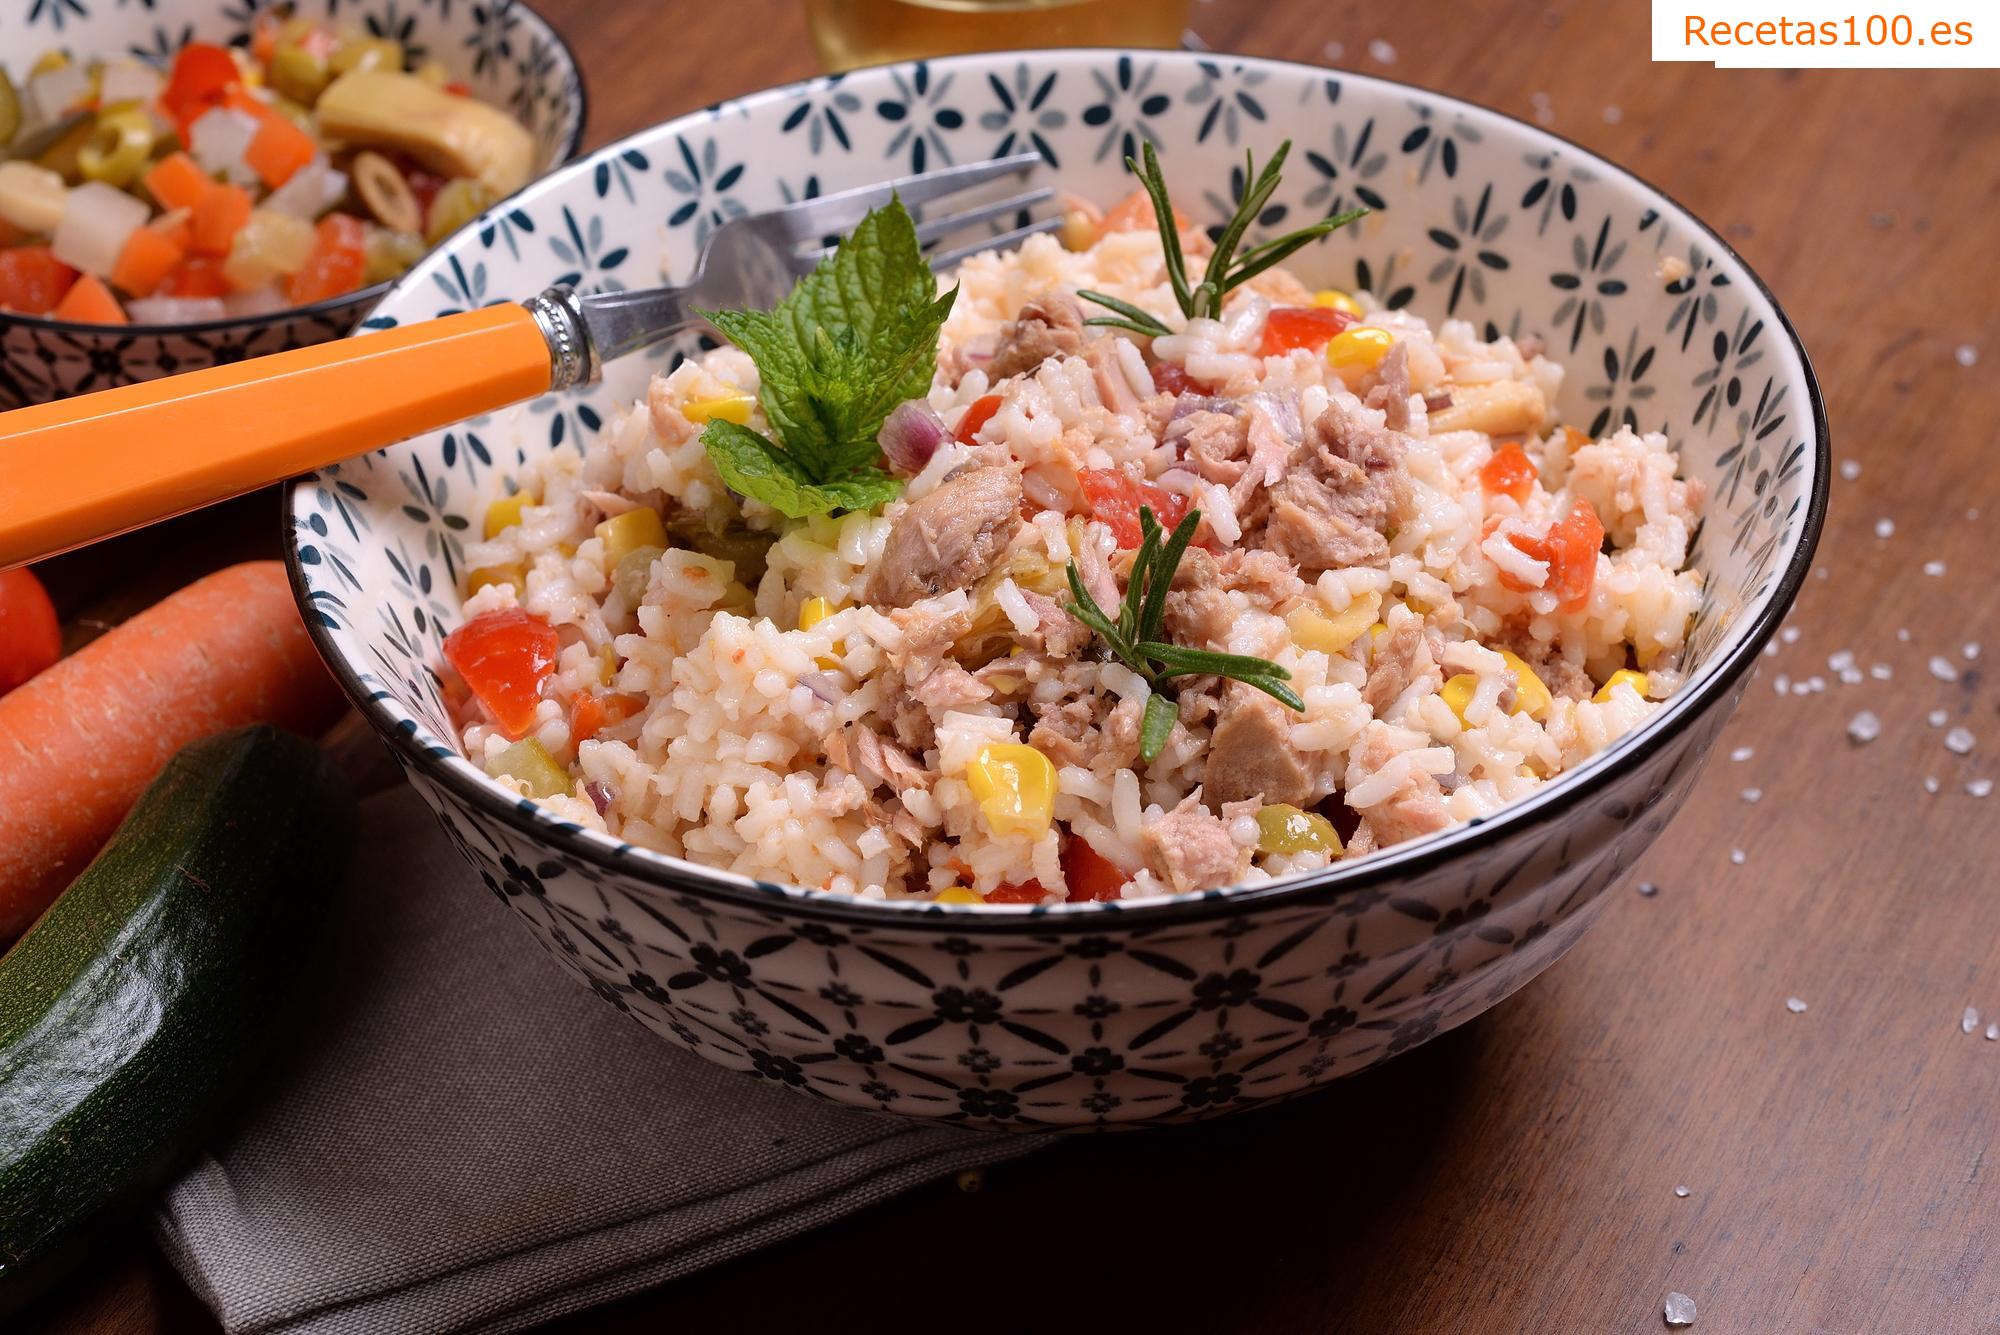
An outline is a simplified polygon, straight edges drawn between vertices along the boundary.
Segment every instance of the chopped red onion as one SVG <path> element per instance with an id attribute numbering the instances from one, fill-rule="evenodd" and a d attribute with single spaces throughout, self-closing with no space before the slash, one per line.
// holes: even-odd
<path id="1" fill-rule="evenodd" d="M 600 817 L 606 815 L 614 795 L 605 785 L 592 781 L 586 783 L 584 787 L 585 793 L 592 803 Z"/>
<path id="2" fill-rule="evenodd" d="M 1240 407 L 1236 400 L 1187 392 L 1182 392 L 1176 398 L 1175 404 L 1169 418 L 1169 425 L 1198 412 L 1209 411 L 1235 415 Z"/>
<path id="3" fill-rule="evenodd" d="M 917 474 L 950 436 L 938 414 L 922 399 L 913 399 L 900 404 L 889 414 L 878 435 L 878 442 L 892 470 L 905 475 Z"/>
<path id="4" fill-rule="evenodd" d="M 797 679 L 799 685 L 803 686 L 820 701 L 827 704 L 837 704 L 845 697 L 845 693 L 828 677 L 819 673 L 805 673 Z"/>
<path id="5" fill-rule="evenodd" d="M 1280 391 L 1259 390 L 1243 400 L 1247 408 L 1263 410 L 1288 445 L 1297 446 L 1302 440 L 1304 434 L 1298 397 L 1295 390 Z"/>

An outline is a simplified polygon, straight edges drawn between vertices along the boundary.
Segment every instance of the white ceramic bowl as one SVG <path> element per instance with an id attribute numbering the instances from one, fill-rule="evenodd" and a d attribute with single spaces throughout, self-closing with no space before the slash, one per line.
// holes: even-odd
<path id="1" fill-rule="evenodd" d="M 435 433 L 298 483 L 290 495 L 291 568 L 320 648 L 486 882 L 592 988 L 677 1043 L 759 1077 L 860 1106 L 1004 1128 L 1136 1123 L 1210 1115 L 1291 1094 L 1403 1051 L 1491 1006 L 1558 956 L 1588 924 L 1601 893 L 1655 836 L 1681 801 L 1807 568 L 1824 509 L 1828 452 L 1823 411 L 1804 352 L 1771 295 L 1713 231 L 1647 184 L 1547 132 L 1443 95 L 1320 68 L 1222 56 L 1061 50 L 976 56 L 861 71 L 734 100 L 641 133 L 543 181 L 413 270 L 368 322 L 383 325 L 535 292 L 556 279 L 604 289 L 686 271 L 703 237 L 727 216 L 947 163 L 1040 147 L 1050 183 L 1108 202 L 1131 188 L 1120 162 L 1142 137 L 1158 144 L 1182 206 L 1212 224 L 1230 210 L 1245 149 L 1297 141 L 1284 184 L 1262 224 L 1288 227 L 1364 201 L 1374 214 L 1296 259 L 1302 276 L 1514 333 L 1541 332 L 1568 368 L 1560 410 L 1595 433 L 1614 420 L 1667 431 L 1712 497 L 1692 558 L 1707 579 L 1686 685 L 1638 731 L 1497 817 L 1287 883 L 1141 903 L 999 909 L 874 902 L 766 884 L 632 848 L 564 823 L 496 786 L 460 756 L 438 688 L 439 641 L 459 619 L 462 542 L 505 475 L 534 454 L 575 447 L 641 392 L 663 357 L 613 366 L 606 384 Z"/>
<path id="2" fill-rule="evenodd" d="M 102 326 L 0 312 L 0 410 L 317 343 L 345 335 L 392 286 L 382 282 L 310 305 L 265 314 L 191 324 Z M 509 110 L 535 134 L 538 175 L 571 160 L 582 140 L 586 97 L 574 55 L 551 26 L 519 0 L 453 4 L 448 0 L 295 0 L 294 13 L 326 15 L 396 39 L 440 62 L 478 98 Z M 248 42 L 252 17 L 267 5 L 213 0 L 147 0 L 137 5 L 109 0 L 49 0 L 0 7 L 0 53 L 15 76 L 42 51 L 61 48 L 79 60 L 129 55 L 164 66 L 191 39 L 235 45 Z"/>

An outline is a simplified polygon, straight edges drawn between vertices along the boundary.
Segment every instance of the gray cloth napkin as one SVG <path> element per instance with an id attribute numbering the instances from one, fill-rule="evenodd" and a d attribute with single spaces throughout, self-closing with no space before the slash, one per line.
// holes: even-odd
<path id="1" fill-rule="evenodd" d="M 155 1225 L 164 1250 L 229 1331 L 341 1335 L 363 1332 L 511 1331 L 669 1280 L 823 1224 L 933 1178 L 1025 1153 L 1036 1142 L 890 1120 L 777 1091 L 683 1053 L 606 1005 L 567 975 L 480 884 L 412 793 L 402 788 L 367 801 L 347 902 L 248 1109 L 167 1193 Z"/>

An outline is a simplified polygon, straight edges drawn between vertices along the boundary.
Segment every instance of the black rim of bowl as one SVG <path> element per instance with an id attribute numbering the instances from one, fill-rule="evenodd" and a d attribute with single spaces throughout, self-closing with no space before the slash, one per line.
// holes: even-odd
<path id="1" fill-rule="evenodd" d="M 196 322 L 157 324 L 108 324 L 57 320 L 48 317 L 0 311 L 0 328 L 15 325 L 35 331 L 105 339 L 178 336 L 230 332 L 248 332 L 297 320 L 371 310 L 399 280 L 402 275 L 302 306 L 288 306 L 275 311 Z M 526 5 L 517 5 L 513 12 L 539 24 L 560 53 L 575 83 L 575 118 L 554 160 L 519 189 L 493 204 L 434 246 L 427 247 L 419 262 L 525 190 L 575 162 L 588 124 L 589 96 L 581 65 L 567 40 L 549 19 Z"/>
<path id="2" fill-rule="evenodd" d="M 329 631 L 310 616 L 303 618 L 318 651 L 353 703 L 395 750 L 400 761 L 448 792 L 454 799 L 587 867 L 640 880 L 662 890 L 713 899 L 750 910 L 878 928 L 959 934 L 1073 934 L 1179 925 L 1283 905 L 1319 906 L 1357 890 L 1399 882 L 1559 818 L 1597 788 L 1638 768 L 1727 697 L 1772 637 L 1803 586 L 1821 535 L 1829 498 L 1831 450 L 1823 396 L 1808 353 L 1793 324 L 1765 282 L 1720 234 L 1666 191 L 1581 145 L 1493 108 L 1406 82 L 1280 60 L 1245 57 L 1263 64 L 1390 87 L 1488 114 L 1569 147 L 1596 166 L 1636 184 L 1672 206 L 1715 247 L 1741 267 L 1776 318 L 1798 359 L 1807 389 L 1815 442 L 1814 484 L 1798 543 L 1761 611 L 1733 650 L 1626 737 L 1538 791 L 1483 817 L 1357 861 L 1266 884 L 1157 898 L 1129 905 L 1119 901 L 1039 906 L 957 906 L 917 900 L 873 901 L 757 881 L 741 886 L 733 873 L 623 844 L 608 851 L 596 837 L 455 768 L 417 742 L 409 730 L 374 719 L 369 706 L 383 693 L 363 683 L 331 642 Z M 291 516 L 296 481 L 288 487 L 283 513 L 285 562 L 300 609 L 310 606 Z M 1051 48 L 1006 54 L 1023 58 L 1084 54 L 1116 56 L 1118 49 Z M 786 95 L 815 81 L 807 80 L 741 96 L 722 103 Z M 990 59 L 986 53 L 928 61 L 933 66 Z M 1169 59 L 1214 59 L 1211 53 L 1148 52 Z M 627 137 L 637 139 L 685 117 L 678 116 Z"/>

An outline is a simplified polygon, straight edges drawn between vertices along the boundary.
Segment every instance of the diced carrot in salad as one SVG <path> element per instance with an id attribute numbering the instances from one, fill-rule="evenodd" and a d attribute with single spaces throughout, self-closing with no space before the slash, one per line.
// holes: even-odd
<path id="1" fill-rule="evenodd" d="M 148 169 L 143 178 L 144 187 L 165 210 L 193 210 L 209 192 L 215 183 L 186 152 L 175 152 L 163 158 Z"/>
<path id="2" fill-rule="evenodd" d="M 283 116 L 267 108 L 261 117 L 259 127 L 245 151 L 245 161 L 267 187 L 275 189 L 283 185 L 314 158 L 318 149 L 313 137 Z"/>
<path id="3" fill-rule="evenodd" d="M 359 220 L 349 215 L 335 213 L 323 218 L 317 226 L 313 248 L 303 268 L 290 279 L 287 296 L 294 305 L 305 305 L 349 292 L 360 286 L 365 269 L 365 230 Z"/>
<path id="4" fill-rule="evenodd" d="M 222 271 L 222 261 L 216 258 L 190 255 L 170 268 L 156 290 L 162 296 L 181 298 L 221 297 L 228 294 L 230 287 Z"/>
<path id="5" fill-rule="evenodd" d="M 1584 609 L 1594 588 L 1598 557 L 1606 532 L 1591 503 L 1579 497 L 1573 498 L 1567 512 L 1551 526 L 1544 536 L 1509 534 L 1508 541 L 1524 554 L 1548 564 L 1548 575 L 1541 588 L 1559 594 L 1559 609 L 1569 614 Z M 1517 592 L 1528 592 L 1533 588 L 1501 569 L 1499 575 L 1502 585 Z"/>
<path id="6" fill-rule="evenodd" d="M 556 631 L 546 621 L 517 608 L 504 608 L 480 615 L 451 633 L 444 641 L 443 653 L 489 716 L 511 740 L 519 740 L 534 727 L 543 685 L 554 671 L 559 644 Z"/>
<path id="7" fill-rule="evenodd" d="M 1493 495 L 1508 495 L 1518 502 L 1526 500 L 1540 474 L 1518 441 L 1509 440 L 1499 446 L 1479 472 L 1482 489 Z"/>
<path id="8" fill-rule="evenodd" d="M 1001 883 L 985 895 L 984 902 L 988 904 L 1039 904 L 1048 893 L 1038 881 L 1032 880 L 1025 883 Z"/>
<path id="9" fill-rule="evenodd" d="M 67 321 L 118 325 L 129 323 L 129 316 L 104 282 L 93 274 L 83 274 L 71 286 L 51 313 L 53 318 Z"/>
<path id="10" fill-rule="evenodd" d="M 248 191 L 241 187 L 225 183 L 215 183 L 194 207 L 191 217 L 193 251 L 214 257 L 226 255 L 236 234 L 248 221 L 253 208 L 253 201 Z"/>
<path id="11" fill-rule="evenodd" d="M 134 297 L 150 296 L 185 255 L 184 246 L 174 233 L 143 225 L 133 231 L 121 252 L 109 278 L 116 287 Z"/>

